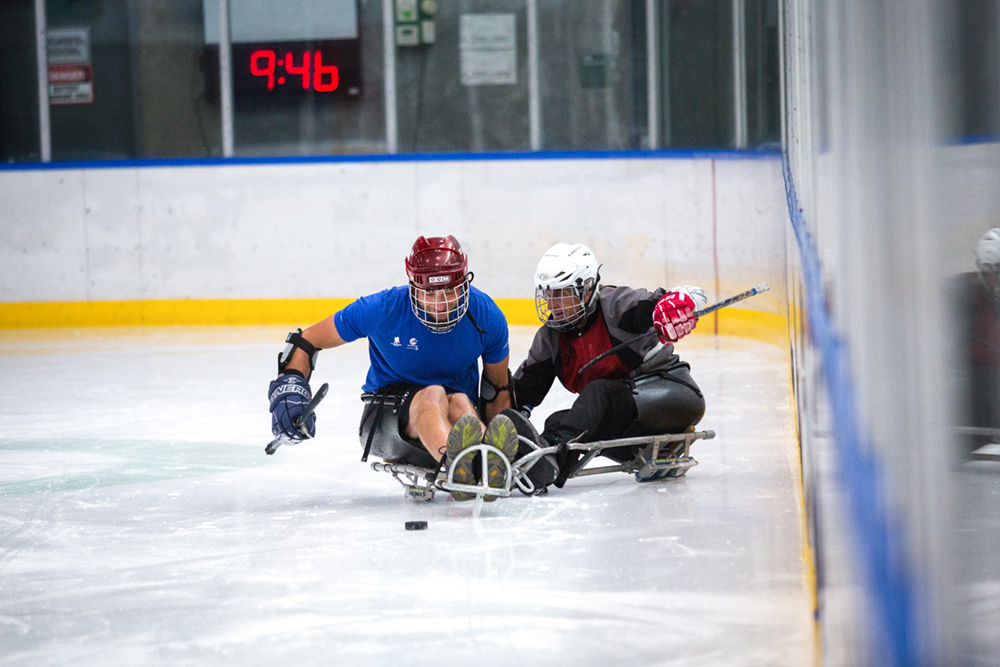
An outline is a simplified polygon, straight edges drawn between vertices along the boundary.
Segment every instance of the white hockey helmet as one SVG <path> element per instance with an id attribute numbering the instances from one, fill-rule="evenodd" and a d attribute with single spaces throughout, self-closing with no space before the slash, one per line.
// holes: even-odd
<path id="1" fill-rule="evenodd" d="M 986 232 L 977 243 L 975 253 L 977 270 L 981 281 L 996 297 L 1000 298 L 1000 228 L 993 228 Z"/>
<path id="2" fill-rule="evenodd" d="M 581 244 L 558 243 L 547 250 L 537 265 L 535 273 L 535 300 L 537 316 L 545 325 L 560 331 L 568 331 L 584 323 L 597 307 L 600 282 L 599 265 L 591 249 Z"/>

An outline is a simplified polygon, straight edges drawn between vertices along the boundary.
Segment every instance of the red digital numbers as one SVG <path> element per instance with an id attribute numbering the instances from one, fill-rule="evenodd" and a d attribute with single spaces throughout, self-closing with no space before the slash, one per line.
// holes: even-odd
<path id="1" fill-rule="evenodd" d="M 267 90 L 273 90 L 275 81 L 275 54 L 273 50 L 260 50 L 253 52 L 250 58 L 250 70 L 253 75 L 258 76 L 267 76 Z M 261 68 L 259 63 L 262 58 L 267 63 L 265 68 Z"/>
<path id="2" fill-rule="evenodd" d="M 317 50 L 313 53 L 308 51 L 303 52 L 301 64 L 295 65 L 293 52 L 287 52 L 281 60 L 277 59 L 274 51 L 269 49 L 262 49 L 252 52 L 249 61 L 251 75 L 266 77 L 268 91 L 275 90 L 276 72 L 276 65 L 282 67 L 286 73 L 301 77 L 301 88 L 307 91 L 311 85 L 316 92 L 331 92 L 339 87 L 339 69 L 334 65 L 322 65 L 322 51 Z M 283 76 L 277 76 L 277 85 L 283 85 L 287 78 Z"/>
<path id="3" fill-rule="evenodd" d="M 294 66 L 293 53 L 287 52 L 284 58 L 284 68 L 290 74 L 301 76 L 302 86 L 303 90 L 308 90 L 311 81 L 310 72 L 310 67 L 311 53 L 307 51 L 303 53 L 303 61 L 301 66 Z"/>
<path id="4" fill-rule="evenodd" d="M 313 87 L 318 92 L 327 92 L 335 90 L 339 84 L 339 72 L 337 67 L 333 65 L 323 66 L 321 51 L 317 50 L 315 53 L 315 67 L 313 81 Z M 324 75 L 329 76 L 329 81 L 324 83 L 323 79 Z"/>

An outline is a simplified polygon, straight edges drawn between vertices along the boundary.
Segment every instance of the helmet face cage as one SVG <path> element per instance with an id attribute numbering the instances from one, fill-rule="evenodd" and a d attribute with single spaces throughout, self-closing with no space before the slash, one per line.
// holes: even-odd
<path id="1" fill-rule="evenodd" d="M 469 288 L 472 278 L 472 274 L 467 274 L 462 282 L 457 285 L 438 288 L 425 289 L 409 283 L 409 292 L 411 309 L 418 320 L 434 333 L 445 333 L 454 329 L 467 312 L 469 304 Z"/>
<path id="2" fill-rule="evenodd" d="M 559 331 L 568 331 L 583 325 L 597 307 L 597 293 L 600 284 L 599 265 L 592 251 L 582 244 L 572 244 L 558 243 L 547 250 L 537 265 L 535 273 L 535 291 L 536 313 L 543 324 Z"/>
<path id="3" fill-rule="evenodd" d="M 410 308 L 417 318 L 434 333 L 445 333 L 452 330 L 467 312 L 469 304 L 469 288 L 473 275 L 468 270 L 468 260 L 455 236 L 425 238 L 421 235 L 414 244 L 411 254 L 405 262 L 409 283 Z"/>
<path id="4" fill-rule="evenodd" d="M 536 312 L 539 318 L 545 325 L 558 331 L 568 331 L 578 327 L 586 321 L 596 303 L 593 279 L 585 282 L 581 281 L 575 286 L 551 288 L 536 286 L 535 299 Z"/>

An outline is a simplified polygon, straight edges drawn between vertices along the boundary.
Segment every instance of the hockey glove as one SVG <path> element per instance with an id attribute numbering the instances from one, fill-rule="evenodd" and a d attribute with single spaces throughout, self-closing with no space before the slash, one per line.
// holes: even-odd
<path id="1" fill-rule="evenodd" d="M 297 374 L 282 374 L 270 383 L 269 390 L 270 410 L 272 417 L 272 433 L 276 436 L 284 434 L 295 439 L 311 438 L 315 436 L 316 415 L 312 414 L 301 424 L 296 425 L 296 421 L 303 413 L 312 398 L 311 390 L 306 380 Z"/>
<path id="2" fill-rule="evenodd" d="M 653 313 L 653 324 L 656 329 L 660 342 L 665 344 L 675 343 L 693 330 L 698 320 L 692 313 L 699 307 L 689 290 L 679 289 L 667 293 L 655 305 Z"/>

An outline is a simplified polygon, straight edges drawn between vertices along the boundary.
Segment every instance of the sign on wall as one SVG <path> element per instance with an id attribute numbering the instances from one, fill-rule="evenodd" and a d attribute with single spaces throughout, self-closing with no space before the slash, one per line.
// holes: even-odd
<path id="1" fill-rule="evenodd" d="M 510 85 L 517 84 L 516 14 L 463 14 L 460 18 L 460 59 L 461 83 L 466 86 L 489 85 Z"/>
<path id="2" fill-rule="evenodd" d="M 90 31 L 88 27 L 67 27 L 46 30 L 49 92 L 50 105 L 87 104 L 94 102 L 94 80 L 90 44 Z"/>

